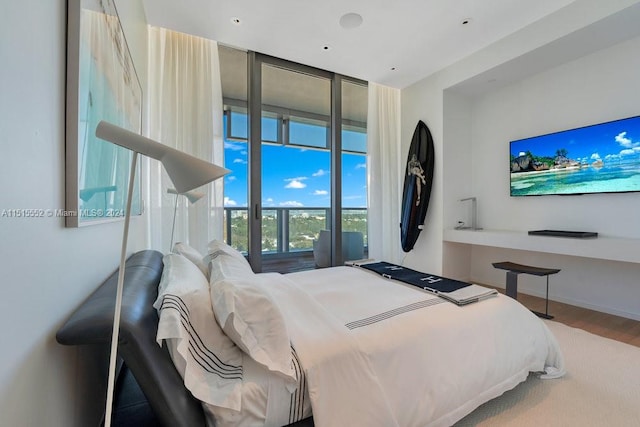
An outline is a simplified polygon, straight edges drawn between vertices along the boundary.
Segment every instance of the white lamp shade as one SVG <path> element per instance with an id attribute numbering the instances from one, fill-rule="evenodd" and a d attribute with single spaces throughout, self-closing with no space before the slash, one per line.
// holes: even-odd
<path id="1" fill-rule="evenodd" d="M 185 193 L 178 193 L 176 189 L 172 188 L 168 188 L 167 191 L 168 194 L 174 194 L 176 195 L 181 194 L 185 196 L 191 204 L 195 203 L 203 197 L 205 196 L 205 193 L 198 191 L 194 190 L 188 191 Z"/>
<path id="2" fill-rule="evenodd" d="M 140 135 L 104 121 L 101 121 L 96 128 L 96 137 L 105 140 L 161 161 L 178 193 L 183 193 L 206 184 L 227 174 L 229 170 L 185 153 Z"/>
<path id="3" fill-rule="evenodd" d="M 201 186 L 221 177 L 230 172 L 229 170 L 215 165 L 211 163 L 189 155 L 176 150 L 166 152 L 160 160 L 172 181 L 176 189 L 180 193 L 185 193 Z"/>

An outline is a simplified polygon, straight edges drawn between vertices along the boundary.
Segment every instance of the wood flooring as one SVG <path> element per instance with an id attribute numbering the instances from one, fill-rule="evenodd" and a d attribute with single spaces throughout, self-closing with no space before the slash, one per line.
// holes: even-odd
<path id="1" fill-rule="evenodd" d="M 550 315 L 554 316 L 553 320 L 567 325 L 573 327 L 585 330 L 591 333 L 640 347 L 640 321 L 635 320 L 587 309 L 549 300 L 549 307 L 548 311 Z M 545 299 L 525 294 L 519 292 L 517 300 L 530 309 L 544 313 L 545 309 Z M 504 289 L 496 288 L 500 292 L 504 293 Z"/>

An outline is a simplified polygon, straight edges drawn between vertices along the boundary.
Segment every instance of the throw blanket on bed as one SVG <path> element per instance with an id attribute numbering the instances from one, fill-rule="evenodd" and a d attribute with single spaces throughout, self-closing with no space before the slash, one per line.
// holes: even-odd
<path id="1" fill-rule="evenodd" d="M 366 269 L 379 274 L 385 278 L 395 280 L 412 285 L 423 290 L 433 293 L 451 302 L 461 306 L 480 301 L 498 294 L 496 290 L 464 282 L 435 275 L 421 272 L 397 265 L 386 262 L 376 262 L 358 263 L 354 262 L 349 265 Z"/>
<path id="2" fill-rule="evenodd" d="M 397 265 L 386 262 L 375 262 L 357 265 L 354 265 L 377 273 L 386 278 L 401 281 L 423 289 L 426 289 L 437 292 L 452 292 L 471 285 L 463 282 L 434 275 L 421 272 Z"/>

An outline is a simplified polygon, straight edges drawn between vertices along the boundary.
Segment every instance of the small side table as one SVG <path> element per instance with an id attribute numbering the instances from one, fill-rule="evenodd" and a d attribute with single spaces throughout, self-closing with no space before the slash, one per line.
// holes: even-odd
<path id="1" fill-rule="evenodd" d="M 554 317 L 548 314 L 549 290 L 549 275 L 558 273 L 562 270 L 558 269 L 552 269 L 529 266 L 510 262 L 498 262 L 492 264 L 494 268 L 506 270 L 506 295 L 517 300 L 517 278 L 520 273 L 538 276 L 546 276 L 546 296 L 545 313 L 536 312 L 532 310 L 532 312 L 540 317 L 547 319 L 551 319 Z"/>

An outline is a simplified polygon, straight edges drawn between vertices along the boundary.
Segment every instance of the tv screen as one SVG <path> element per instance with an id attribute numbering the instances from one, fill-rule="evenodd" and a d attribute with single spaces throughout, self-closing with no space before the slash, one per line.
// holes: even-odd
<path id="1" fill-rule="evenodd" d="M 640 191 L 640 116 L 634 117 L 509 142 L 510 144 L 510 196 L 564 195 L 575 194 L 629 192 Z"/>

